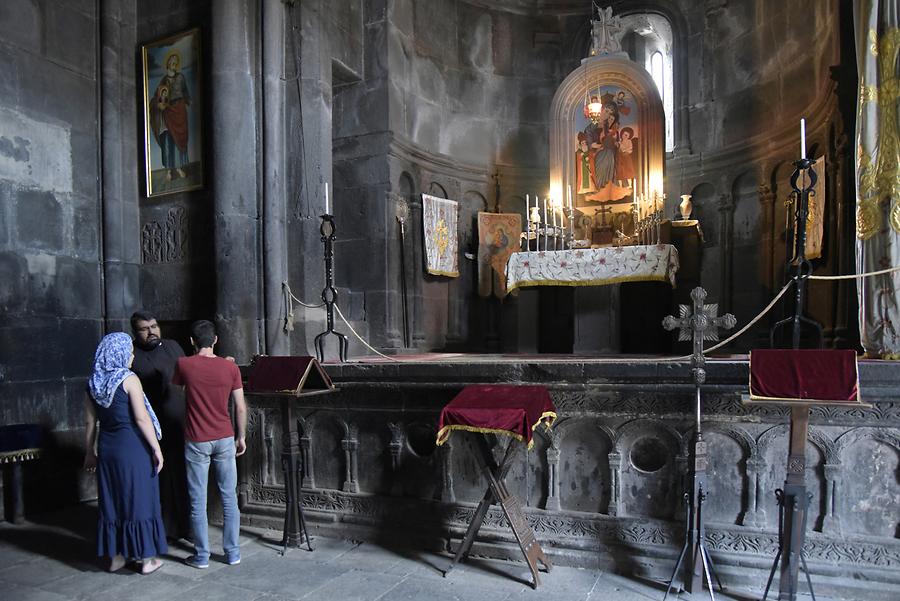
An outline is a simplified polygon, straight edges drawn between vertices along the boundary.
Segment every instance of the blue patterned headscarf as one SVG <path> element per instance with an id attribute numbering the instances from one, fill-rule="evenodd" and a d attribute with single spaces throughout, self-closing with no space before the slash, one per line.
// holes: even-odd
<path id="1" fill-rule="evenodd" d="M 105 408 L 110 406 L 114 395 L 120 384 L 130 375 L 136 375 L 128 368 L 133 349 L 131 337 L 122 332 L 107 334 L 101 341 L 96 351 L 93 366 L 93 372 L 89 381 L 89 386 L 91 394 L 97 404 Z M 161 439 L 161 429 L 157 418 L 145 394 L 144 403 L 153 424 L 157 439 Z"/>

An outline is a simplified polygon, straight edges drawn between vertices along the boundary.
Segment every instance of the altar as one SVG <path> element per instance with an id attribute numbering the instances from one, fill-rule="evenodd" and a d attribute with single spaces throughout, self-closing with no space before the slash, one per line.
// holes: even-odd
<path id="1" fill-rule="evenodd" d="M 668 339 L 652 329 L 657 335 L 650 340 L 645 336 L 625 336 L 635 323 L 652 322 L 657 327 L 663 316 L 672 311 L 674 290 L 681 263 L 678 249 L 672 244 L 642 245 L 513 253 L 507 265 L 507 290 L 520 292 L 517 300 L 522 345 L 519 350 L 546 353 L 596 353 L 643 352 L 662 353 L 670 351 Z M 699 261 L 698 253 L 689 253 L 689 264 Z M 626 345 L 622 342 L 627 338 L 632 341 Z"/>

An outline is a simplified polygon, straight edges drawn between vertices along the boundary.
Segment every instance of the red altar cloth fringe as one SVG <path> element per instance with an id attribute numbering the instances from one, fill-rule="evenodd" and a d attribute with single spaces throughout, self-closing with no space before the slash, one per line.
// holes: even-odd
<path id="1" fill-rule="evenodd" d="M 533 443 L 533 431 L 541 423 L 545 423 L 549 427 L 556 418 L 555 408 L 545 386 L 511 385 L 472 385 L 466 387 L 444 407 L 440 416 L 436 445 L 443 445 L 453 430 L 465 430 L 474 432 L 504 434 L 526 443 L 529 449 Z"/>
<path id="2" fill-rule="evenodd" d="M 799 350 L 766 349 L 752 351 L 750 357 L 750 401 L 772 401 L 802 403 L 831 404 L 860 403 L 856 353 L 852 350 Z"/>

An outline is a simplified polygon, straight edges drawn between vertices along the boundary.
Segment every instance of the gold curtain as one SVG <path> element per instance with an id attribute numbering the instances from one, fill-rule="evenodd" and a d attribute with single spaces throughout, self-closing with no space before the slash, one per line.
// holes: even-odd
<path id="1" fill-rule="evenodd" d="M 900 265 L 900 129 L 898 105 L 900 98 L 900 65 L 897 58 L 900 45 L 900 0 L 855 0 L 854 7 L 856 52 L 859 80 L 856 133 L 857 149 L 856 191 L 857 195 L 857 273 L 876 271 Z M 868 356 L 900 358 L 900 308 L 898 304 L 900 273 L 893 273 L 859 280 L 858 288 L 861 343 Z"/>

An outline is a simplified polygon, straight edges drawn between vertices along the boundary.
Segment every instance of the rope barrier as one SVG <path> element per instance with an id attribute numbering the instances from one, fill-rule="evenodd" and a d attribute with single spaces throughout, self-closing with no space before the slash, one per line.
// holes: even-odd
<path id="1" fill-rule="evenodd" d="M 399 362 L 399 360 L 393 357 L 383 354 L 371 346 L 365 339 L 360 336 L 350 324 L 348 320 L 344 317 L 338 305 L 335 302 L 334 307 L 337 313 L 340 318 L 355 337 L 367 348 L 374 353 L 382 357 L 392 361 Z"/>
<path id="2" fill-rule="evenodd" d="M 793 279 L 785 285 L 763 310 L 759 312 L 754 318 L 733 335 L 713 346 L 704 350 L 702 354 L 708 354 L 729 344 L 745 333 L 769 312 L 794 283 Z M 860 279 L 893 273 L 900 272 L 900 266 L 876 271 L 857 274 L 830 276 L 802 276 L 806 279 L 815 280 L 839 280 Z M 312 305 L 303 302 L 293 295 L 287 282 L 282 283 L 285 293 L 287 314 L 285 331 L 293 330 L 293 309 L 290 299 L 307 308 L 323 308 L 325 304 Z M 336 303 L 334 306 L 340 318 L 351 332 L 367 349 L 376 354 L 391 361 L 400 362 L 397 358 L 386 355 L 373 348 L 364 338 L 360 336 L 341 312 Z M 649 362 L 657 363 L 685 361 L 691 359 L 692 355 L 686 355 L 677 357 L 649 358 L 632 358 L 627 361 L 636 363 Z"/>
<path id="3" fill-rule="evenodd" d="M 900 271 L 900 266 L 872 272 L 868 272 L 860 274 L 839 275 L 833 276 L 806 276 L 807 279 L 816 280 L 837 280 L 860 279 L 867 277 L 872 277 Z"/>

